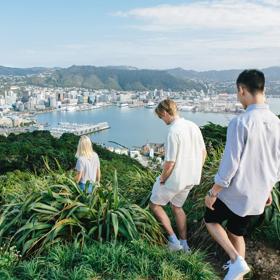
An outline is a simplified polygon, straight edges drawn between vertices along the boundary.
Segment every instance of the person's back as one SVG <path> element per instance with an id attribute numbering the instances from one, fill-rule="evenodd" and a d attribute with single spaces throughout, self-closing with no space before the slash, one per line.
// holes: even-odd
<path id="1" fill-rule="evenodd" d="M 241 153 L 238 168 L 228 187 L 223 189 L 219 194 L 219 198 L 235 213 L 241 216 L 252 215 L 257 215 L 262 213 L 266 202 L 262 197 L 268 197 L 272 187 L 277 181 L 279 177 L 279 165 L 278 163 L 280 155 L 280 120 L 271 112 L 266 104 L 251 104 L 244 113 L 231 121 L 229 130 L 234 126 L 237 132 L 233 137 L 239 138 L 236 147 L 237 153 Z M 227 168 L 226 159 L 221 163 L 221 168 Z M 217 179 L 219 176 L 219 172 L 224 170 L 218 170 Z"/>
<path id="2" fill-rule="evenodd" d="M 234 280 L 243 279 L 242 276 L 248 273 L 250 269 L 244 258 L 246 250 L 244 236 L 252 218 L 257 216 L 263 213 L 265 206 L 271 205 L 272 201 L 271 191 L 276 182 L 280 180 L 280 120 L 270 111 L 268 106 L 265 102 L 265 78 L 263 73 L 258 70 L 253 69 L 243 71 L 238 77 L 236 81 L 237 89 L 237 96 L 246 111 L 231 121 L 227 129 L 227 137 L 225 149 L 219 169 L 215 177 L 215 183 L 205 198 L 205 205 L 207 206 L 204 218 L 207 228 L 211 235 L 223 248 L 231 259 L 227 264 L 228 271 L 224 279 L 227 280 Z M 226 232 L 222 225 L 226 225 Z"/>
<path id="3" fill-rule="evenodd" d="M 83 173 L 80 180 L 81 183 L 86 184 L 87 182 L 94 183 L 96 182 L 96 176 L 98 171 L 99 165 L 99 160 L 98 155 L 94 152 L 92 156 L 90 157 L 88 157 L 82 156 L 77 159 L 76 170 L 83 170 Z"/>
<path id="4" fill-rule="evenodd" d="M 183 189 L 187 186 L 194 185 L 198 185 L 200 182 L 201 175 L 203 163 L 203 151 L 205 148 L 205 146 L 201 132 L 198 126 L 194 123 L 190 121 L 183 118 L 179 118 L 174 120 L 169 129 L 168 138 L 172 142 L 177 142 L 177 145 L 173 144 L 173 149 L 177 148 L 176 154 L 175 165 L 172 173 L 168 179 L 165 183 L 167 187 L 179 189 Z M 168 154 L 166 159 L 170 160 L 170 156 Z"/>
<path id="5" fill-rule="evenodd" d="M 81 137 L 78 144 L 76 155 L 77 160 L 76 164 L 75 169 L 77 172 L 75 179 L 79 186 L 84 191 L 86 187 L 86 183 L 89 182 L 88 191 L 88 192 L 92 192 L 93 184 L 93 183 L 97 182 L 99 183 L 101 175 L 99 158 L 96 152 L 93 151 L 92 146 L 91 140 L 86 136 L 81 136 Z"/>
<path id="6" fill-rule="evenodd" d="M 173 100 L 165 99 L 158 104 L 155 110 L 156 115 L 169 127 L 169 129 L 165 145 L 165 158 L 161 174 L 153 185 L 152 194 L 150 198 L 150 208 L 166 230 L 168 235 L 168 246 L 169 250 L 174 251 L 183 250 L 188 253 L 190 252 L 186 233 L 187 229 L 186 224 L 186 215 L 184 211 L 183 206 L 190 192 L 194 185 L 199 183 L 203 164 L 207 154 L 202 135 L 198 126 L 191 122 L 179 117 L 176 104 Z M 179 240 L 173 229 L 169 218 L 162 207 L 170 203 L 176 222 L 178 230 Z"/>

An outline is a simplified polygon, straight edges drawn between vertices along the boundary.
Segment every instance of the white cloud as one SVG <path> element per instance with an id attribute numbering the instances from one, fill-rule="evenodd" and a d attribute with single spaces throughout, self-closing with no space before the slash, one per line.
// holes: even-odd
<path id="1" fill-rule="evenodd" d="M 280 64 L 280 0 L 231 1 L 219 0 L 212 1 L 194 1 L 188 4 L 180 5 L 164 5 L 146 8 L 139 8 L 126 11 L 119 11 L 113 15 L 120 17 L 124 17 L 128 19 L 130 29 L 123 29 L 123 21 L 121 25 L 121 32 L 112 33 L 108 32 L 101 38 L 89 38 L 85 41 L 72 41 L 63 44 L 58 42 L 50 47 L 34 47 L 17 51 L 0 46 L 0 59 L 2 63 L 27 66 L 40 65 L 55 65 L 65 66 L 73 64 L 112 65 L 129 65 L 144 68 L 165 68 L 182 67 L 202 70 L 209 69 L 217 69 L 263 67 Z"/>
<path id="2" fill-rule="evenodd" d="M 181 5 L 165 5 L 143 8 L 138 8 L 125 11 L 119 11 L 115 15 L 121 17 L 127 17 L 130 21 L 130 27 L 142 31 L 146 31 L 141 33 L 146 35 L 146 42 L 139 43 L 139 48 L 153 58 L 155 64 L 170 65 L 174 60 L 174 65 L 197 69 L 226 68 L 261 67 L 280 64 L 280 0 L 258 0 L 252 1 L 234 0 L 215 0 L 213 1 L 194 1 Z M 161 40 L 157 39 L 159 36 Z"/>
<path id="3" fill-rule="evenodd" d="M 224 0 L 220 1 L 195 1 L 188 4 L 180 5 L 162 5 L 154 7 L 133 9 L 125 12 L 121 10 L 114 15 L 128 17 L 142 20 L 145 23 L 138 25 L 138 28 L 145 30 L 156 31 L 170 31 L 186 29 L 186 30 L 193 29 L 223 29 L 241 32 L 250 31 L 262 31 L 270 29 L 275 29 L 280 27 L 280 18 L 279 14 L 280 10 L 280 6 L 279 1 L 270 0 L 256 1 L 244 1 L 238 0 L 234 1 L 228 0 Z"/>

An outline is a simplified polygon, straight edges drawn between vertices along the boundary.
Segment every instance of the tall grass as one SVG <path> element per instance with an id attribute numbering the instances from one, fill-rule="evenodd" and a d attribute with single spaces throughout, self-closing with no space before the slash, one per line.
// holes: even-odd
<path id="1" fill-rule="evenodd" d="M 153 171 L 149 169 L 143 170 L 140 169 L 136 167 L 131 170 L 128 171 L 125 175 L 123 179 L 123 185 L 120 186 L 120 191 L 123 195 L 127 199 L 133 203 L 135 203 L 142 206 L 147 206 L 151 193 L 152 187 L 156 179 L 156 178 L 159 174 L 159 172 Z"/>
<path id="2" fill-rule="evenodd" d="M 218 279 L 210 265 L 206 263 L 203 255 L 199 251 L 189 255 L 181 253 L 172 253 L 167 251 L 164 247 L 152 245 L 142 241 L 135 241 L 133 242 L 119 243 L 115 245 L 107 243 L 95 243 L 85 246 L 79 251 L 74 245 L 64 246 L 55 246 L 51 248 L 43 255 L 30 260 L 26 260 L 14 265 L 13 269 L 8 271 L 0 267 L 0 271 L 10 278 L 5 279 L 55 279 L 60 280 L 73 279 L 77 280 L 110 279 L 160 279 L 169 280 L 173 279 L 206 280 L 213 280 Z"/>
<path id="3" fill-rule="evenodd" d="M 43 191 L 41 188 L 29 194 L 24 201 L 20 200 L 6 204 L 1 207 L 0 230 L 0 242 L 9 242 L 16 245 L 25 255 L 41 251 L 48 245 L 63 241 L 70 241 L 78 244 L 83 245 L 85 241 L 94 239 L 101 241 L 132 240 L 142 238 L 148 240 L 149 242 L 162 243 L 164 239 L 160 226 L 147 209 L 142 208 L 138 205 L 129 203 L 119 195 L 118 188 L 118 183 L 116 174 L 113 182 L 103 186 L 95 186 L 93 194 L 88 194 L 80 190 L 76 183 L 69 178 L 66 174 L 60 174 L 52 171 L 46 178 L 47 182 Z M 50 177 L 56 180 L 49 185 Z M 36 179 L 32 182 L 36 185 Z"/>

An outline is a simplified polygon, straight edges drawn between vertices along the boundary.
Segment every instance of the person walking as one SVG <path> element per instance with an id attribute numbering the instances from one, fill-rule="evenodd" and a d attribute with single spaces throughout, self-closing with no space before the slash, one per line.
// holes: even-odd
<path id="1" fill-rule="evenodd" d="M 156 107 L 155 112 L 158 117 L 163 120 L 165 124 L 169 126 L 168 136 L 165 145 L 165 160 L 163 166 L 163 170 L 161 174 L 157 179 L 153 187 L 150 202 L 150 208 L 167 232 L 168 236 L 168 248 L 173 251 L 184 250 L 186 253 L 190 251 L 186 236 L 187 230 L 186 215 L 182 207 L 191 189 L 200 183 L 202 169 L 206 156 L 206 151 L 204 141 L 200 130 L 198 126 L 192 122 L 179 117 L 176 104 L 173 100 L 167 99 L 160 102 Z M 179 240 L 173 230 L 169 217 L 162 207 L 170 203 L 175 218 L 179 236 Z"/>
<path id="2" fill-rule="evenodd" d="M 228 270 L 224 280 L 239 280 L 251 270 L 245 260 L 245 244 L 244 237 L 248 224 L 253 217 L 262 214 L 266 205 L 270 205 L 272 201 L 271 191 L 276 182 L 280 180 L 280 119 L 269 110 L 269 106 L 265 102 L 265 94 L 264 92 L 265 80 L 264 74 L 260 71 L 252 69 L 243 71 L 238 77 L 236 82 L 237 86 L 237 96 L 246 111 L 233 119 L 229 124 L 227 131 L 227 138 L 224 153 L 217 173 L 215 177 L 215 183 L 208 193 L 205 199 L 206 210 L 204 219 L 208 230 L 213 239 L 224 249 L 230 259 L 226 266 Z M 226 230 L 220 225 L 227 220 Z"/>
<path id="3" fill-rule="evenodd" d="M 89 183 L 87 190 L 88 193 L 91 193 L 93 189 L 93 183 L 99 183 L 101 178 L 100 163 L 99 158 L 97 154 L 92 147 L 92 143 L 89 137 L 85 136 L 81 136 L 78 145 L 76 155 L 77 160 L 75 168 L 76 172 L 75 180 L 83 191 L 85 191 L 87 182 Z"/>

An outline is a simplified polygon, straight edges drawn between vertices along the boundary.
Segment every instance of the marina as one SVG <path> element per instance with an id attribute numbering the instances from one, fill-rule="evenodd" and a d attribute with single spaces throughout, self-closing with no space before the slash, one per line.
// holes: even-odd
<path id="1" fill-rule="evenodd" d="M 59 137 L 64 133 L 72 133 L 78 136 L 89 134 L 90 134 L 110 128 L 109 124 L 106 122 L 99 123 L 95 124 L 83 124 L 64 122 L 60 122 L 59 121 L 58 126 L 50 128 L 49 130 L 54 137 Z"/>

